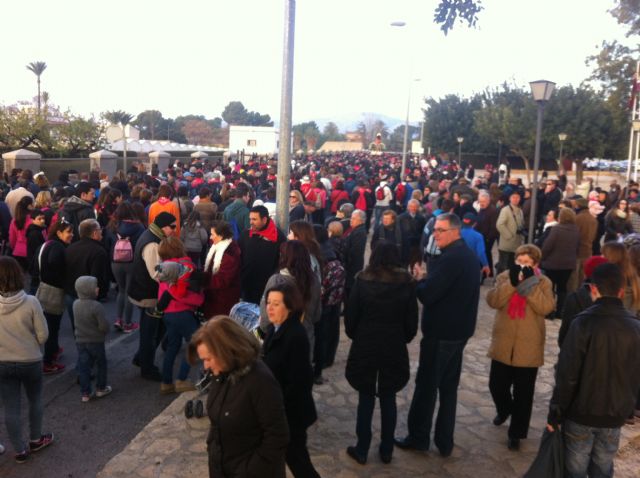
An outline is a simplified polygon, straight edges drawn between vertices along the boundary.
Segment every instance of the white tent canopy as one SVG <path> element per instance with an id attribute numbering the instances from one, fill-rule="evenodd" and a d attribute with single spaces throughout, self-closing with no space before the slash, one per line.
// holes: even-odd
<path id="1" fill-rule="evenodd" d="M 133 152 L 148 153 L 152 151 L 165 151 L 191 153 L 196 152 L 208 153 L 217 152 L 223 152 L 227 149 L 208 146 L 180 144 L 163 140 L 143 140 L 127 139 L 127 151 Z M 118 140 L 111 143 L 107 148 L 111 151 L 115 151 L 120 152 L 124 150 L 124 140 Z"/>

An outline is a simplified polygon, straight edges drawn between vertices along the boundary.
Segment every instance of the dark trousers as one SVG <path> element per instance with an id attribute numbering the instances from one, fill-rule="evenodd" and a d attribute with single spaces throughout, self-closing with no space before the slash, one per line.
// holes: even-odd
<path id="1" fill-rule="evenodd" d="M 376 396 L 359 392 L 359 399 L 357 411 L 357 420 L 356 427 L 357 443 L 356 447 L 360 455 L 366 457 L 372 440 L 372 432 L 371 428 Z M 379 395 L 381 418 L 381 437 L 380 452 L 383 454 L 391 454 L 393 450 L 393 443 L 394 435 L 397 419 L 397 410 L 395 393 Z"/>
<path id="2" fill-rule="evenodd" d="M 454 444 L 453 439 L 455 424 L 457 401 L 457 391 L 460 378 L 463 354 L 466 340 L 451 341 L 423 338 L 420 345 L 419 365 L 416 377 L 416 385 L 408 417 L 409 441 L 418 446 L 424 446 L 428 448 L 430 441 L 430 435 L 436 402 L 439 393 L 439 408 L 435 426 L 434 443 L 443 454 L 450 453 Z"/>
<path id="3" fill-rule="evenodd" d="M 296 478 L 320 478 L 311 461 L 307 447 L 307 436 L 306 429 L 302 428 L 293 428 L 289 426 L 290 437 L 286 452 L 286 463 L 292 474 Z"/>
<path id="4" fill-rule="evenodd" d="M 535 385 L 538 369 L 534 367 L 513 367 L 492 359 L 489 380 L 489 388 L 498 414 L 503 417 L 511 415 L 511 419 L 508 434 L 509 438 L 521 439 L 527 437 L 532 410 Z"/>
<path id="5" fill-rule="evenodd" d="M 545 269 L 545 275 L 551 280 L 556 297 L 556 309 L 553 317 L 561 317 L 563 306 L 567 293 L 567 285 L 573 269 L 561 270 L 555 270 Z"/>
<path id="6" fill-rule="evenodd" d="M 144 375 L 151 373 L 158 370 L 154 363 L 155 359 L 155 352 L 164 334 L 164 326 L 161 318 L 156 318 L 149 315 L 144 307 L 139 307 L 140 311 L 139 346 L 136 356 L 140 364 L 141 372 Z"/>
<path id="7" fill-rule="evenodd" d="M 499 262 L 496 267 L 496 271 L 498 274 L 506 270 L 509 270 L 515 263 L 515 252 L 511 252 L 499 250 Z"/>
<path id="8" fill-rule="evenodd" d="M 491 272 L 489 277 L 493 276 L 494 275 L 494 271 L 493 256 L 492 251 L 495 240 L 496 239 L 492 239 L 490 240 L 484 239 L 485 251 L 486 256 L 489 268 Z"/>
<path id="9" fill-rule="evenodd" d="M 82 395 L 89 395 L 92 393 L 91 388 L 91 372 L 95 363 L 97 369 L 96 380 L 96 388 L 103 391 L 107 385 L 107 361 L 104 341 L 103 343 L 77 343 L 78 354 L 77 371 Z"/>
<path id="10" fill-rule="evenodd" d="M 340 337 L 340 304 L 328 306 L 323 306 L 323 317 L 322 321 L 324 324 L 325 335 L 324 358 L 323 368 L 329 367 L 334 364 Z"/>
<path id="11" fill-rule="evenodd" d="M 179 355 L 183 340 L 188 344 L 193 334 L 199 328 L 199 323 L 192 311 L 180 311 L 182 312 L 165 313 L 163 319 L 166 330 L 167 340 L 167 348 L 164 356 L 162 369 L 163 383 L 168 384 L 173 383 L 173 370 L 176 357 Z M 186 359 L 186 354 L 183 354 L 177 379 L 183 381 L 187 379 L 190 371 L 190 366 Z"/>
<path id="12" fill-rule="evenodd" d="M 44 315 L 46 319 L 49 331 L 48 337 L 44 347 L 44 353 L 43 362 L 46 364 L 50 364 L 54 362 L 54 357 L 59 349 L 59 332 L 62 315 L 51 314 L 44 311 Z"/>

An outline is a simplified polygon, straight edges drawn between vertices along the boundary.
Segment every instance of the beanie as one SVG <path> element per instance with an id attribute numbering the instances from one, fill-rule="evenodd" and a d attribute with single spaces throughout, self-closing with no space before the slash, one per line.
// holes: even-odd
<path id="1" fill-rule="evenodd" d="M 154 224 L 161 228 L 169 226 L 176 222 L 176 217 L 170 213 L 163 211 L 154 219 Z"/>

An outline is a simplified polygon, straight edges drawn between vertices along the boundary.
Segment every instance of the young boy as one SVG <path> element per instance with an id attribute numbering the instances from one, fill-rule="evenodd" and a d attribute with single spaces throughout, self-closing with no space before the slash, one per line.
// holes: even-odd
<path id="1" fill-rule="evenodd" d="M 111 393 L 112 389 L 107 383 L 107 362 L 105 350 L 105 338 L 109 328 L 109 323 L 106 319 L 104 307 L 96 300 L 99 290 L 97 278 L 90 276 L 80 276 L 75 283 L 75 288 L 78 298 L 73 304 L 73 309 L 75 320 L 75 333 L 78 352 L 78 363 L 77 368 L 82 395 L 81 402 L 89 402 L 92 396 L 91 387 L 91 372 L 94 362 L 97 366 L 97 377 L 95 397 L 101 398 Z"/>

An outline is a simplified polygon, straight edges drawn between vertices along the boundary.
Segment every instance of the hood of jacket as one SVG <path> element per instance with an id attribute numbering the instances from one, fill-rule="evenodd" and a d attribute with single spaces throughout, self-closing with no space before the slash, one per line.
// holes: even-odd
<path id="1" fill-rule="evenodd" d="M 137 221 L 132 221 L 124 220 L 119 223 L 116 231 L 120 236 L 125 237 L 139 236 L 145 229 L 141 222 Z"/>
<path id="2" fill-rule="evenodd" d="M 26 298 L 26 293 L 22 290 L 15 293 L 4 295 L 0 295 L 0 315 L 9 314 L 13 312 L 22 305 Z"/>
<path id="3" fill-rule="evenodd" d="M 94 206 L 88 202 L 83 200 L 76 196 L 73 196 L 67 200 L 64 206 L 64 209 L 70 212 L 77 211 L 88 207 L 92 208 Z"/>
<path id="4" fill-rule="evenodd" d="M 90 276 L 81 276 L 76 280 L 75 285 L 75 289 L 78 295 L 78 299 L 96 299 L 96 289 L 98 286 L 98 282 L 96 277 Z"/>

